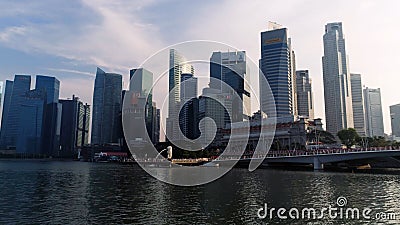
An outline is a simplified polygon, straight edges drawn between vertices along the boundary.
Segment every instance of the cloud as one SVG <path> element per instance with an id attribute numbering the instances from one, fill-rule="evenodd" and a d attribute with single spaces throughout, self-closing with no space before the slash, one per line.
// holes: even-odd
<path id="1" fill-rule="evenodd" d="M 71 6 L 66 6 L 66 12 L 70 13 L 63 16 L 71 19 L 72 22 L 66 21 L 59 18 L 51 13 L 51 9 L 43 8 L 42 11 L 50 10 L 44 14 L 39 23 L 35 18 L 21 26 L 11 26 L 4 29 L 0 34 L 0 42 L 5 46 L 15 48 L 27 52 L 39 52 L 59 56 L 89 64 L 101 66 L 111 70 L 123 71 L 126 73 L 127 68 L 138 65 L 149 55 L 164 46 L 162 40 L 161 35 L 157 33 L 157 27 L 152 24 L 142 21 L 134 12 L 142 8 L 151 3 L 132 5 L 132 7 L 126 7 L 123 1 L 85 1 L 80 3 L 79 7 L 97 19 L 93 20 L 86 20 L 87 16 L 82 16 L 80 11 L 75 12 L 71 10 Z"/>
<path id="2" fill-rule="evenodd" d="M 5 28 L 1 31 L 0 32 L 0 41 L 3 42 L 7 42 L 13 41 L 11 40 L 18 36 L 22 36 L 26 34 L 27 30 L 27 28 L 23 26 L 13 26 Z"/>
<path id="3" fill-rule="evenodd" d="M 82 71 L 69 69 L 55 68 L 46 68 L 47 70 L 61 72 L 73 73 L 78 74 L 87 75 L 93 77 L 95 77 L 95 74 L 93 73 Z"/>

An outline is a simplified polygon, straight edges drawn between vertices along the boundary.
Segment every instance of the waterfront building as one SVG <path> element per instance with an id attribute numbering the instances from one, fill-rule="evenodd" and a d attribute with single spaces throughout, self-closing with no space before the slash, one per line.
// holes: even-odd
<path id="1" fill-rule="evenodd" d="M 202 136 L 201 143 L 211 143 L 213 140 L 220 141 L 222 137 L 222 133 L 220 131 L 226 127 L 227 125 L 231 123 L 231 120 L 228 112 L 232 110 L 232 96 L 229 94 L 221 92 L 222 91 L 218 89 L 208 88 L 204 88 L 202 94 L 199 98 L 199 109 L 198 120 L 200 121 L 205 118 L 210 118 L 214 121 L 206 120 L 198 125 Z M 214 134 L 215 133 L 211 132 L 213 127 L 215 122 L 216 128 L 216 136 L 214 140 Z"/>
<path id="2" fill-rule="evenodd" d="M 381 99 L 381 95 L 380 88 L 374 89 L 372 89 L 367 87 L 363 90 L 364 92 L 364 97 L 365 115 L 366 131 L 366 135 L 370 137 L 384 137 L 384 130 L 383 117 Z"/>
<path id="3" fill-rule="evenodd" d="M 36 78 L 35 90 L 41 90 L 46 96 L 46 105 L 44 110 L 43 127 L 43 131 L 42 136 L 43 140 L 41 148 L 41 153 L 50 156 L 56 157 L 60 156 L 59 149 L 60 151 L 60 139 L 61 119 L 62 107 L 59 101 L 60 81 L 56 78 L 51 76 L 37 75 Z"/>
<path id="4" fill-rule="evenodd" d="M 197 138 L 199 134 L 198 121 L 198 100 L 197 96 L 198 92 L 197 90 L 198 82 L 197 78 L 192 75 L 194 74 L 186 73 L 181 73 L 181 88 L 180 86 L 181 95 L 180 102 L 181 106 L 179 114 L 179 127 L 182 133 L 186 138 L 193 139 Z"/>
<path id="5" fill-rule="evenodd" d="M 215 79 L 210 79 L 210 88 L 218 89 L 234 96 L 229 90 L 224 90 L 222 83 L 223 82 L 231 87 L 236 93 L 239 97 L 239 99 L 233 98 L 232 101 L 232 122 L 239 122 L 244 120 L 248 120 L 251 115 L 250 88 L 250 76 L 248 68 L 247 69 L 246 52 L 244 51 L 235 51 L 231 52 L 213 52 L 210 61 L 210 77 Z"/>
<path id="6" fill-rule="evenodd" d="M 390 114 L 391 120 L 392 136 L 394 136 L 398 138 L 400 138 L 400 104 L 398 104 L 390 106 Z"/>
<path id="7" fill-rule="evenodd" d="M 159 126 L 157 118 L 157 112 L 156 103 L 152 101 L 153 73 L 143 68 L 139 68 L 130 70 L 130 79 L 129 94 L 134 95 L 135 102 L 139 99 L 140 104 L 135 103 L 131 106 L 136 109 L 140 109 L 140 113 L 143 109 L 144 114 L 147 132 L 149 136 L 152 143 L 154 144 L 159 142 Z"/>
<path id="8" fill-rule="evenodd" d="M 174 49 L 170 49 L 169 62 L 169 98 L 168 113 L 168 117 L 166 120 L 166 125 L 167 139 L 178 139 L 178 131 L 179 127 L 174 127 L 175 121 L 179 116 L 180 98 L 180 93 L 181 73 L 188 73 L 194 75 L 194 68 L 191 64 L 187 63 L 187 60 L 181 53 Z"/>
<path id="9" fill-rule="evenodd" d="M 296 71 L 296 83 L 297 99 L 297 103 L 298 115 L 301 116 L 308 117 L 306 118 L 314 119 L 314 99 L 312 89 L 312 80 L 309 76 L 309 71 L 307 70 L 300 70 Z"/>
<path id="10" fill-rule="evenodd" d="M 93 118 L 92 123 L 91 144 L 102 145 L 112 143 L 118 143 L 120 139 L 120 120 L 122 85 L 122 75 L 114 73 L 107 73 L 97 67 L 94 89 L 93 100 L 93 113 L 92 111 Z"/>
<path id="11" fill-rule="evenodd" d="M 265 85 L 260 80 L 260 90 L 261 110 L 269 116 L 284 117 L 295 115 L 297 115 L 297 108 L 295 62 L 295 56 L 292 47 L 291 40 L 288 35 L 288 29 L 274 23 L 270 23 L 270 29 L 261 33 L 261 58 L 259 62 L 260 69 L 268 82 L 275 102 L 276 111 L 276 115 L 272 115 L 275 113 L 269 106 L 271 105 Z"/>
<path id="12" fill-rule="evenodd" d="M 324 97 L 325 103 L 326 127 L 327 131 L 335 135 L 341 130 L 354 127 L 353 120 L 352 100 L 351 93 L 350 77 L 348 65 L 348 59 L 346 54 L 345 41 L 341 22 L 337 22 L 333 23 L 328 23 L 325 27 L 325 34 L 323 35 L 324 55 L 322 58 L 323 66 Z"/>
<path id="13" fill-rule="evenodd" d="M 82 147 L 88 144 L 88 136 L 90 120 L 90 105 L 85 104 L 73 95 L 71 99 L 64 99 L 58 100 L 62 106 L 61 126 L 60 137 L 60 155 L 65 157 L 66 156 L 76 156 Z"/>
<path id="14" fill-rule="evenodd" d="M 364 105 L 363 92 L 362 87 L 361 76 L 360 74 L 356 74 L 350 73 L 351 87 L 352 104 L 353 110 L 353 116 L 354 128 L 360 136 L 366 136 L 365 124 Z"/>
<path id="15" fill-rule="evenodd" d="M 46 94 L 45 90 L 41 89 L 35 89 L 24 92 L 26 93 L 22 97 L 22 101 L 19 107 L 19 112 L 20 110 L 18 121 L 19 123 L 17 140 L 16 145 L 16 152 L 19 153 L 35 154 L 39 154 L 43 153 L 43 148 L 45 142 L 49 140 L 43 138 L 43 134 L 46 128 L 45 126 L 46 112 Z"/>
<path id="16" fill-rule="evenodd" d="M 25 93 L 30 90 L 31 80 L 31 75 L 15 75 L 13 82 L 8 80 L 6 82 L 4 107 L 3 109 L 0 145 L 2 149 L 16 149 L 16 146 L 20 123 L 19 119 L 21 111 L 21 105 L 25 99 Z"/>

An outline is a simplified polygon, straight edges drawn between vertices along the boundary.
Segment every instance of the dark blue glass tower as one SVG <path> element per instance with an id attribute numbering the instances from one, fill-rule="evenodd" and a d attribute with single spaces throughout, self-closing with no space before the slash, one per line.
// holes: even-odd
<path id="1" fill-rule="evenodd" d="M 35 89 L 26 92 L 23 97 L 23 101 L 19 108 L 20 112 L 20 116 L 19 120 L 20 124 L 19 129 L 17 140 L 16 149 L 17 153 L 21 153 L 38 154 L 42 153 L 42 147 L 44 143 L 51 140 L 44 139 L 42 135 L 45 129 L 44 124 L 46 104 L 46 92 L 43 90 L 39 90 Z"/>
<path id="2" fill-rule="evenodd" d="M 24 96 L 26 92 L 30 90 L 31 81 L 31 77 L 28 75 L 15 75 L 13 82 L 9 81 L 6 84 L 6 90 L 5 103 L 3 111 L 2 123 L 1 136 L 1 147 L 5 149 L 15 149 L 19 130 L 20 122 L 19 120 L 21 112 L 21 105 L 24 101 Z"/>
<path id="3" fill-rule="evenodd" d="M 50 156 L 57 157 L 61 155 L 59 153 L 60 139 L 61 117 L 62 107 L 59 101 L 59 95 L 60 81 L 54 77 L 41 75 L 37 75 L 35 89 L 39 90 L 44 92 L 46 96 L 46 105 L 44 113 L 44 116 L 42 137 L 44 140 L 42 144 L 42 149 L 41 153 Z"/>
<path id="4" fill-rule="evenodd" d="M 276 109 L 276 117 L 288 117 L 296 114 L 295 105 L 295 97 L 294 87 L 295 89 L 294 78 L 295 76 L 293 68 L 294 64 L 294 60 L 290 44 L 290 40 L 287 33 L 288 33 L 286 28 L 280 28 L 267 31 L 261 33 L 261 57 L 259 65 L 262 72 L 269 84 L 275 101 Z M 260 86 L 261 96 L 261 110 L 264 111 L 268 116 L 275 112 L 267 107 L 270 103 L 268 99 L 263 99 L 267 94 L 265 90 L 263 90 L 265 85 Z"/>
<path id="5" fill-rule="evenodd" d="M 118 143 L 120 137 L 119 122 L 120 118 L 122 86 L 122 75 L 113 73 L 107 73 L 99 68 L 97 68 L 95 83 L 94 87 L 93 104 L 93 111 L 92 130 L 91 143 L 101 145 L 109 143 Z"/>

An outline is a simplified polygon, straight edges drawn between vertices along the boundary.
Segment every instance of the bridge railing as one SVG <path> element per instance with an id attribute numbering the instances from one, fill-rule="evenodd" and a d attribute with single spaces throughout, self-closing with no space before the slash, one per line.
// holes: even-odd
<path id="1" fill-rule="evenodd" d="M 267 157 L 280 157 L 301 156 L 312 156 L 316 155 L 337 154 L 344 154 L 348 153 L 365 152 L 387 151 L 394 150 L 400 150 L 400 146 L 394 147 L 396 146 L 387 146 L 385 147 L 380 147 L 360 148 L 356 148 L 346 149 L 340 148 L 330 149 L 326 149 L 308 150 L 310 151 L 302 150 L 288 150 L 270 151 L 268 152 Z M 263 155 L 258 156 L 250 153 L 243 156 L 242 159 L 251 158 L 261 158 L 262 156 Z"/>

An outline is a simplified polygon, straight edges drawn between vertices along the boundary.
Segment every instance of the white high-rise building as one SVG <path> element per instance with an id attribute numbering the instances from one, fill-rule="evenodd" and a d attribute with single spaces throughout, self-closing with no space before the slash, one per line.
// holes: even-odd
<path id="1" fill-rule="evenodd" d="M 186 62 L 186 58 L 182 55 L 175 49 L 170 49 L 169 68 L 169 100 L 168 117 L 166 121 L 167 138 L 174 139 L 178 137 L 178 129 L 180 128 L 173 125 L 177 125 L 178 112 L 180 105 L 180 100 L 181 96 L 180 92 L 181 74 L 188 73 L 194 75 L 194 70 L 193 66 Z"/>
<path id="2" fill-rule="evenodd" d="M 327 131 L 335 135 L 341 130 L 354 127 L 353 120 L 352 100 L 351 93 L 350 76 L 348 62 L 345 47 L 345 40 L 343 34 L 341 22 L 336 22 L 334 23 L 328 23 L 325 27 L 325 33 L 323 37 L 324 51 L 324 56 L 322 57 L 323 67 L 324 97 L 325 103 L 326 125 Z"/>
<path id="3" fill-rule="evenodd" d="M 352 102 L 354 127 L 359 135 L 362 136 L 366 136 L 365 125 L 364 105 L 363 94 L 361 78 L 361 74 L 352 74 L 354 73 L 350 74 L 351 82 Z"/>
<path id="4" fill-rule="evenodd" d="M 380 88 L 376 89 L 372 89 L 368 87 L 364 89 L 364 100 L 365 112 L 366 132 L 367 136 L 371 137 L 378 136 L 376 137 L 380 136 L 383 137 L 384 135 L 384 130 L 383 117 L 381 99 L 381 95 Z"/>

